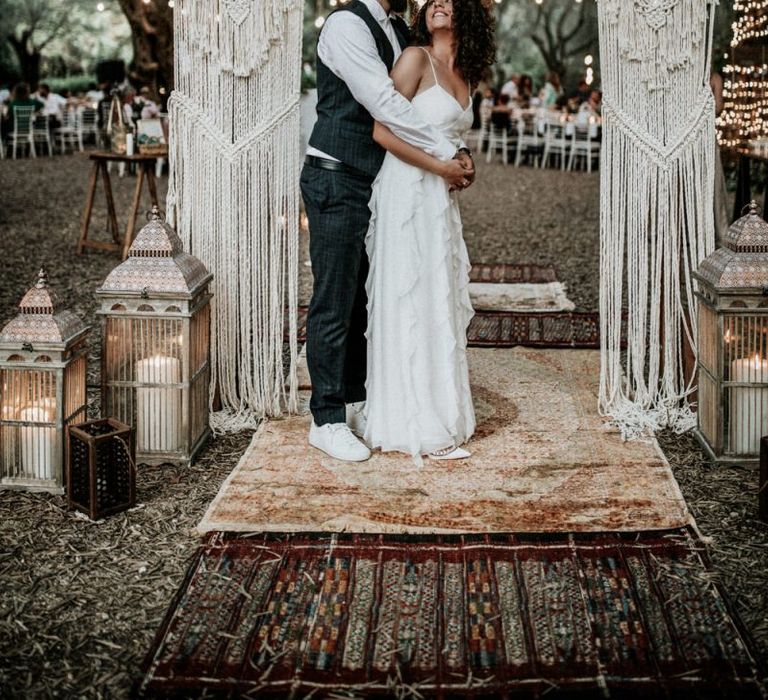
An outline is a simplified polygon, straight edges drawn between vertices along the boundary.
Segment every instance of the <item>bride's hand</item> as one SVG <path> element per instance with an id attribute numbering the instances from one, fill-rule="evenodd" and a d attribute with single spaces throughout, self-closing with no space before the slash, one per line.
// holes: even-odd
<path id="1" fill-rule="evenodd" d="M 457 158 L 443 162 L 440 174 L 447 182 L 451 190 L 462 189 L 470 184 L 470 180 L 467 175 L 467 170 Z"/>

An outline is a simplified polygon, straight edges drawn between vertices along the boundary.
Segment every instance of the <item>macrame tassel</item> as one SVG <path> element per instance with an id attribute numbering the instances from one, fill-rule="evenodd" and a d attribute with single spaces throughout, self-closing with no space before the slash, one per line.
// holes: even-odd
<path id="1" fill-rule="evenodd" d="M 601 240 L 600 261 L 601 373 L 599 395 L 600 412 L 611 417 L 626 438 L 670 427 L 681 433 L 696 424 L 688 399 L 693 387 L 685 382 L 683 367 L 683 340 L 694 348 L 697 337 L 693 271 L 714 247 L 713 194 L 715 145 L 714 104 L 708 80 L 714 3 L 709 0 L 638 0 L 632 3 L 615 0 L 599 0 L 601 66 L 605 98 L 601 182 Z M 622 328 L 626 328 L 626 350 L 622 353 Z"/>
<path id="2" fill-rule="evenodd" d="M 169 104 L 171 130 L 168 211 L 188 250 L 201 259 L 214 274 L 211 343 L 211 398 L 217 395 L 224 409 L 211 415 L 211 427 L 218 432 L 254 428 L 260 418 L 297 411 L 297 354 L 299 151 L 299 83 L 302 0 L 180 0 L 175 14 L 176 86 Z M 286 379 L 283 351 L 287 312 L 290 356 Z"/>

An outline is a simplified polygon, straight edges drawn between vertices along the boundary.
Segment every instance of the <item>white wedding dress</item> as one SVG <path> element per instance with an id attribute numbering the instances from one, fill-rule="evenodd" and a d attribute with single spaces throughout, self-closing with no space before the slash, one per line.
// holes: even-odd
<path id="1" fill-rule="evenodd" d="M 469 259 L 464 241 L 457 199 L 443 178 L 407 164 L 388 152 L 374 184 L 370 206 L 372 214 L 366 241 L 370 270 L 366 287 L 368 296 L 366 429 L 363 438 L 371 448 L 409 453 L 418 461 L 422 455 L 466 442 L 474 432 L 475 422 L 466 355 L 466 330 L 474 313 L 469 298 Z M 434 85 L 413 97 L 412 104 L 421 117 L 441 130 L 456 145 L 473 122 L 471 103 L 464 108 L 439 84 L 433 67 Z"/>

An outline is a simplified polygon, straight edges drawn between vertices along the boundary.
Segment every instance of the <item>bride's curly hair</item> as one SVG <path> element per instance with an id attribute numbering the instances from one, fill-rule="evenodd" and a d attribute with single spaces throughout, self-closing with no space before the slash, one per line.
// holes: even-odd
<path id="1" fill-rule="evenodd" d="M 474 88 L 484 76 L 487 70 L 495 61 L 496 46 L 495 41 L 495 20 L 489 2 L 482 0 L 453 0 L 453 28 L 456 46 L 456 64 L 463 76 Z M 413 18 L 411 28 L 411 43 L 420 46 L 428 46 L 433 42 L 427 27 L 426 17 L 428 8 L 435 0 L 428 0 L 416 12 Z"/>

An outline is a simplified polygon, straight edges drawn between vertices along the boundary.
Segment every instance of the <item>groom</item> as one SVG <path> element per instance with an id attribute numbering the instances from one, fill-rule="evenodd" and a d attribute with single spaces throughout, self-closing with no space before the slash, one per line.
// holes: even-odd
<path id="1" fill-rule="evenodd" d="M 386 152 L 372 140 L 374 119 L 391 129 L 398 137 L 442 160 L 459 158 L 466 169 L 457 187 L 467 186 L 474 180 L 474 168 L 468 148 L 459 149 L 436 129 L 422 120 L 405 97 L 396 91 L 388 74 L 407 43 L 407 26 L 400 17 L 391 13 L 405 11 L 408 0 L 353 0 L 328 15 L 317 44 L 317 121 L 311 135 L 301 178 L 301 189 L 310 227 L 310 255 L 315 283 L 307 321 L 307 361 L 312 384 L 310 444 L 337 459 L 359 462 L 370 458 L 370 451 L 356 436 L 362 435 L 367 365 L 366 354 L 367 300 L 365 285 L 369 267 L 364 243 L 369 224 L 371 188 Z"/>

